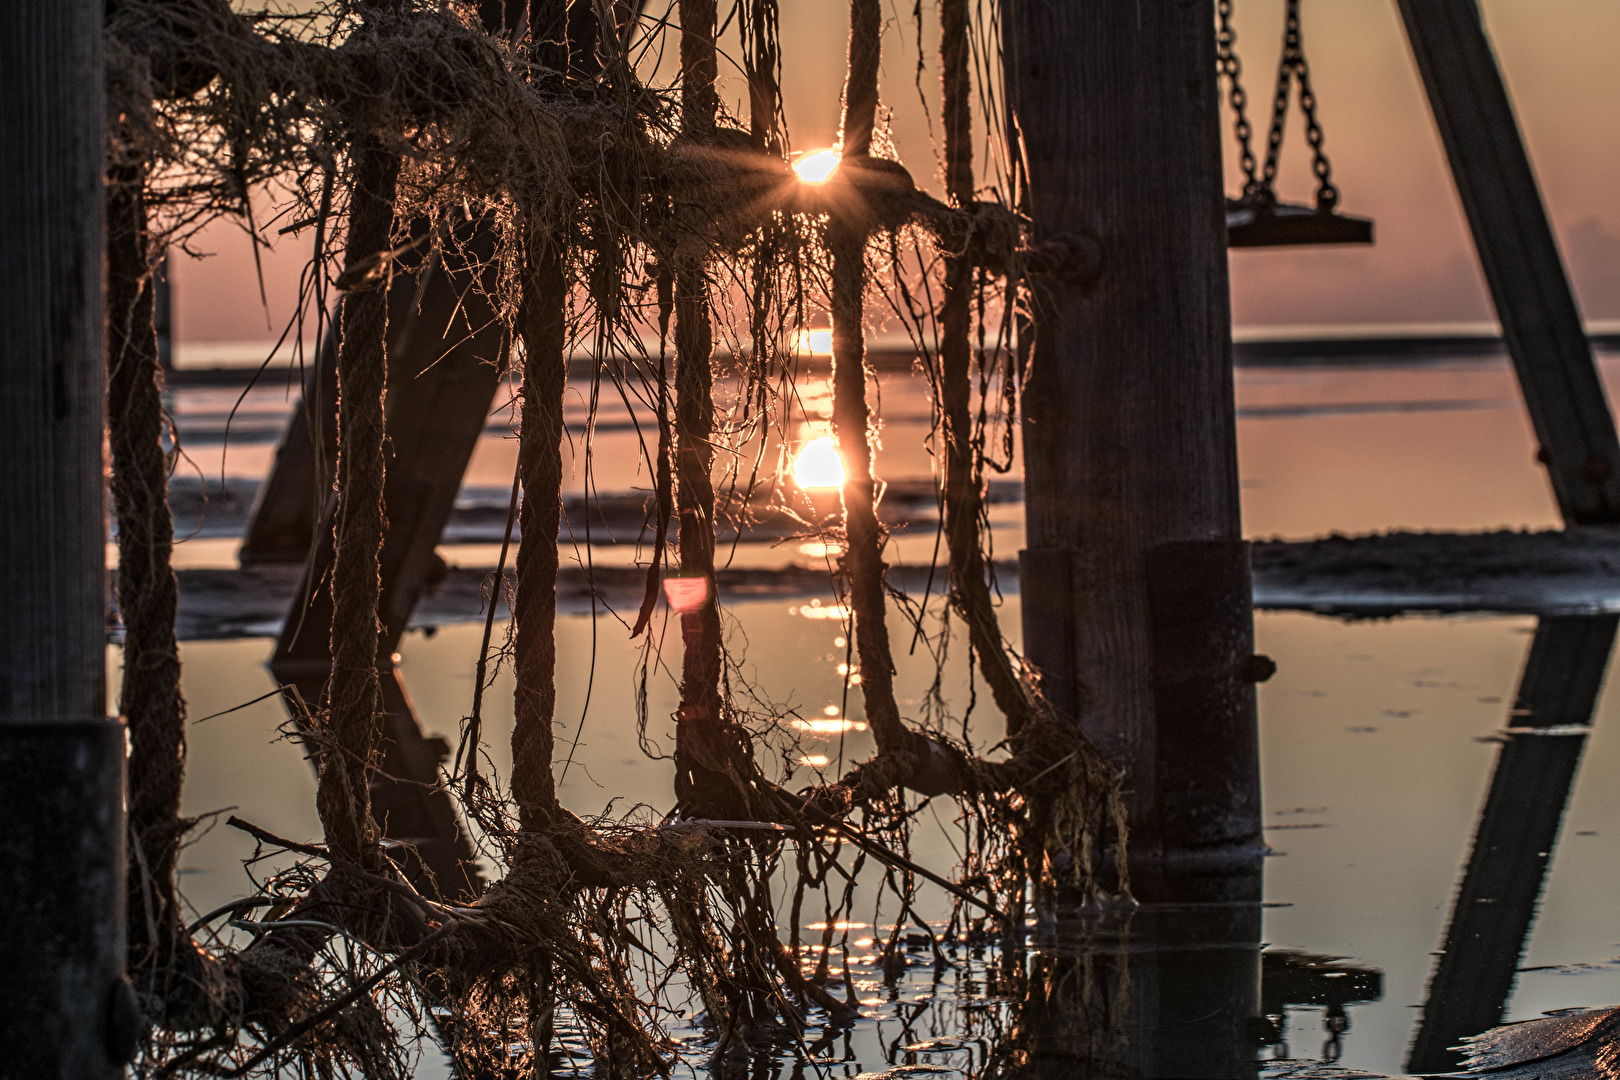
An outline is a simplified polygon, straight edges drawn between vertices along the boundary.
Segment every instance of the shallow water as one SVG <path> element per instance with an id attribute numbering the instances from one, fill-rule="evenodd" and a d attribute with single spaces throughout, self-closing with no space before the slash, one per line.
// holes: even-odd
<path id="1" fill-rule="evenodd" d="M 1252 1075 L 1256 1058 L 1290 1055 L 1385 1073 L 1403 1072 L 1503 741 L 1502 730 L 1524 724 L 1510 714 L 1537 620 L 1526 617 L 1410 618 L 1349 623 L 1301 613 L 1257 613 L 1258 648 L 1278 660 L 1278 675 L 1259 689 L 1267 841 L 1262 907 L 1222 923 L 1198 950 L 1168 945 L 1176 930 L 1155 929 L 1152 912 L 1137 917 L 1125 945 L 1113 929 L 1088 943 L 1035 937 L 1034 982 L 1070 988 L 1034 1002 L 987 999 L 981 960 L 936 977 L 931 963 L 912 965 L 892 991 L 873 968 L 857 967 L 866 1020 L 833 1041 L 802 1074 L 851 1075 L 907 1063 L 905 1046 L 930 1038 L 984 1037 L 990 1042 L 909 1055 L 917 1062 L 978 1074 L 988 1061 L 1077 1076 L 1081 1051 L 1165 1075 Z M 1500 362 L 1367 371 L 1292 369 L 1238 373 L 1240 462 L 1247 533 L 1296 537 L 1368 529 L 1542 527 L 1557 524 L 1509 370 Z M 1546 736 L 1581 754 L 1522 959 L 1501 961 L 1502 942 L 1479 942 L 1479 954 L 1520 969 L 1502 1016 L 1521 1020 L 1549 1009 L 1620 1002 L 1620 921 L 1612 912 L 1620 875 L 1620 793 L 1608 780 L 1620 765 L 1619 699 L 1601 693 L 1589 732 Z M 639 798 L 661 813 L 670 801 L 668 764 L 645 757 L 635 731 L 633 677 L 639 653 L 619 621 L 608 615 L 559 618 L 559 737 L 580 742 L 560 789 L 568 805 L 582 814 L 624 809 Z M 802 745 L 784 756 L 805 780 L 801 758 L 858 758 L 870 748 L 856 691 L 845 701 L 839 620 L 806 616 L 806 600 L 730 604 L 732 642 L 750 686 L 802 721 L 848 719 L 843 732 L 790 729 Z M 317 836 L 312 775 L 296 743 L 273 740 L 284 713 L 273 699 L 192 725 L 187 813 L 227 808 L 283 836 Z M 480 627 L 464 623 L 406 637 L 401 668 L 426 730 L 453 736 L 469 702 Z M 205 717 L 271 690 L 268 638 L 184 643 L 185 685 L 192 717 Z M 187 849 L 184 890 L 200 912 L 241 893 L 250 840 L 220 826 Z M 915 379 L 897 374 L 886 379 L 885 476 L 926 475 L 926 410 Z M 1507 821 L 1556 816 L 1562 786 L 1510 762 Z M 915 712 L 935 669 L 925 641 L 906 654 L 913 628 L 893 615 L 901 696 Z M 667 670 L 650 677 L 650 740 L 669 748 L 676 685 Z M 511 712 L 508 683 L 485 696 L 490 761 L 503 773 Z M 509 481 L 510 445 L 493 435 L 482 444 L 468 484 L 495 487 Z M 634 486 L 635 463 L 610 433 L 598 447 L 601 488 Z M 912 847 L 919 862 L 944 870 L 952 859 L 947 833 L 924 826 Z M 1493 861 L 1521 883 L 1539 874 L 1539 852 L 1498 852 Z M 231 472 L 251 476 L 269 460 L 261 446 L 242 446 L 226 459 Z M 997 515 L 997 551 L 1011 555 L 1022 540 L 1015 509 Z M 960 709 L 968 688 L 960 650 L 947 664 L 946 698 Z M 1284 1032 L 1229 1013 L 1265 1003 L 1286 1011 Z M 1323 1001 L 1347 985 L 1346 1028 L 1332 1038 Z M 229 542 L 196 541 L 203 564 L 233 557 Z M 219 470 L 218 446 L 200 437 L 192 451 L 205 470 Z M 933 536 L 905 538 L 903 559 L 927 561 Z M 182 392 L 178 414 L 218 412 L 214 402 Z M 1020 609 L 1014 593 L 1001 611 L 1004 628 L 1017 641 Z M 1116 956 L 1129 956 L 1130 994 L 1121 1002 Z M 477 566 L 485 553 L 444 549 L 448 560 Z M 948 905 L 925 889 L 925 916 L 943 916 Z M 1337 968 L 1300 960 L 1294 953 L 1343 958 Z M 981 710 L 975 730 L 994 742 L 994 721 Z M 1490 980 L 1460 980 L 1460 1002 Z M 1083 1010 L 1075 1003 L 1088 976 L 1095 992 Z M 796 1047 L 776 1055 L 790 1076 Z M 264 400 L 265 422 L 273 427 L 277 403 Z M 421 1075 L 443 1075 L 429 1054 Z M 1124 1009 L 1111 1024 L 1100 1002 Z"/>

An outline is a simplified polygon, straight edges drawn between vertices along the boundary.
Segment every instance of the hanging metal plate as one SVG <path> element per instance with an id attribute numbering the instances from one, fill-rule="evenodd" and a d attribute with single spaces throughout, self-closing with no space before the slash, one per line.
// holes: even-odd
<path id="1" fill-rule="evenodd" d="M 1227 200 L 1228 247 L 1255 247 L 1373 243 L 1373 221 L 1299 205 L 1280 203 L 1261 208 L 1236 200 Z"/>

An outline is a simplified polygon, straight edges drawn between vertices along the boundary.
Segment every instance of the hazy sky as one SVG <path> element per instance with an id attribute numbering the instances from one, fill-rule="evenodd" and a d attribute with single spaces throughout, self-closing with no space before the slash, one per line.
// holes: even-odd
<path id="1" fill-rule="evenodd" d="M 1479 321 L 1493 317 L 1434 127 L 1392 0 L 1304 0 L 1302 29 L 1343 210 L 1377 219 L 1376 247 L 1238 251 L 1232 257 L 1234 316 L 1240 326 Z M 1613 57 L 1620 40 L 1620 5 L 1610 0 L 1483 0 L 1482 6 L 1584 314 L 1589 319 L 1620 319 L 1620 210 L 1615 191 L 1620 160 L 1614 121 L 1620 114 L 1620 66 Z M 836 137 L 847 8 L 834 0 L 782 0 L 785 100 L 795 149 L 820 149 Z M 181 344 L 269 338 L 245 238 L 229 226 L 214 230 L 203 244 L 215 257 L 176 266 L 178 333 Z M 914 81 L 918 46 L 909 3 L 888 0 L 884 95 L 898 152 L 919 180 L 931 180 L 936 168 L 929 128 Z M 1258 126 L 1264 120 L 1280 45 L 1283 0 L 1236 0 L 1238 45 Z M 274 252 L 264 262 L 273 322 L 289 313 L 304 252 Z M 1284 142 L 1283 197 L 1309 203 L 1312 190 L 1306 148 L 1296 120 Z M 938 116 L 933 3 L 925 2 L 924 52 L 930 67 L 921 77 L 930 115 Z M 740 112 L 745 95 L 734 78 L 726 98 Z"/>

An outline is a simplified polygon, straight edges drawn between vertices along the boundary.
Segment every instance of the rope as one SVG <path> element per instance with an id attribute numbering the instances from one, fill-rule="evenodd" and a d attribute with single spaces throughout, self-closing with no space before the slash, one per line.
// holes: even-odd
<path id="1" fill-rule="evenodd" d="M 844 81 L 844 118 L 840 126 L 843 157 L 861 157 L 872 152 L 872 132 L 878 122 L 878 67 L 883 57 L 883 7 L 880 0 L 849 0 L 849 75 Z"/>
<path id="2" fill-rule="evenodd" d="M 185 710 L 176 637 L 177 581 L 171 566 L 173 527 L 167 499 L 168 470 L 161 442 L 165 425 L 154 315 L 154 290 L 144 196 L 145 165 L 117 167 L 109 179 L 107 218 L 108 433 L 111 462 L 111 490 L 117 522 L 119 562 L 115 585 L 125 629 L 119 711 L 125 718 L 130 742 L 128 821 L 130 856 L 127 882 L 130 967 L 137 972 L 165 967 L 185 933 L 173 876 L 186 824 L 180 816 L 186 749 L 184 733 Z"/>
<path id="3" fill-rule="evenodd" d="M 994 700 L 1007 719 L 1008 735 L 1015 735 L 1031 722 L 1040 705 L 1018 675 L 1001 634 L 989 588 L 979 528 L 982 514 L 982 448 L 976 440 L 971 412 L 971 318 L 974 265 L 966 253 L 946 251 L 940 312 L 941 410 L 945 433 L 944 517 L 949 559 L 950 600 L 969 630 L 969 640 Z M 971 140 L 971 93 L 968 8 L 966 0 L 940 0 L 944 135 L 944 161 L 948 194 L 957 209 L 970 209 L 974 194 Z"/>
<path id="4" fill-rule="evenodd" d="M 558 536 L 561 522 L 563 402 L 566 380 L 566 308 L 568 288 L 563 251 L 554 237 L 542 234 L 538 223 L 531 222 L 525 244 L 525 272 L 520 312 L 520 331 L 524 350 L 519 459 L 522 493 L 519 546 L 516 562 L 516 589 L 513 603 L 515 696 L 512 791 L 525 827 L 552 819 L 557 806 L 553 775 L 556 649 L 555 630 Z"/>
<path id="5" fill-rule="evenodd" d="M 780 91 L 779 0 L 746 0 L 739 8 L 742 23 L 743 65 L 750 93 L 750 134 L 755 146 L 768 154 L 781 155 L 786 148 L 786 136 Z"/>
<path id="6" fill-rule="evenodd" d="M 556 587 L 559 566 L 558 537 L 561 523 L 563 400 L 566 385 L 567 301 L 566 249 L 549 223 L 531 217 L 524 223 L 522 284 L 518 317 L 524 353 L 518 470 L 522 491 L 513 614 L 514 713 L 512 790 L 523 826 L 532 827 L 554 819 L 558 811 L 552 767 L 555 747 Z M 564 92 L 570 67 L 569 0 L 530 0 L 531 59 L 545 70 L 537 79 L 542 89 L 555 93 Z"/>
<path id="7" fill-rule="evenodd" d="M 881 754 L 910 748 L 912 737 L 899 715 L 893 687 L 893 662 L 885 616 L 883 548 L 887 537 L 876 517 L 872 454 L 873 435 L 867 406 L 864 336 L 865 247 L 868 223 L 849 210 L 829 223 L 827 242 L 832 261 L 830 305 L 833 365 L 833 434 L 846 471 L 842 495 L 847 548 L 842 565 L 847 576 L 866 717 Z M 877 79 L 880 56 L 881 11 L 877 0 L 852 0 L 848 64 L 841 138 L 845 159 L 869 153 L 877 106 Z"/>
<path id="8" fill-rule="evenodd" d="M 719 103 L 716 87 L 717 63 L 715 39 L 716 0 L 680 0 L 680 60 L 682 73 L 681 114 L 683 131 L 690 137 L 700 139 L 714 133 Z"/>
<path id="9" fill-rule="evenodd" d="M 944 132 L 945 184 L 948 200 L 958 209 L 970 208 L 974 198 L 971 138 L 972 94 L 970 71 L 969 13 L 967 0 L 940 0 L 939 7 L 941 41 L 941 75 L 943 95 L 942 119 Z"/>
<path id="10" fill-rule="evenodd" d="M 865 710 L 880 752 L 886 753 L 908 749 L 911 736 L 899 714 L 893 687 L 893 663 L 885 617 L 883 548 L 887 537 L 876 516 L 871 424 L 865 397 L 866 381 L 863 327 L 865 271 L 865 233 L 835 219 L 827 234 L 832 261 L 831 311 L 833 368 L 833 433 L 846 472 L 842 493 L 847 550 L 842 563 L 848 579 Z"/>
<path id="11" fill-rule="evenodd" d="M 743 818 L 750 816 L 749 801 L 736 773 L 752 759 L 747 740 L 724 716 L 721 693 L 722 639 L 715 584 L 715 498 L 712 479 L 715 414 L 712 381 L 713 336 L 710 289 L 705 261 L 701 255 L 676 256 L 673 291 L 676 347 L 675 468 L 680 566 L 682 577 L 703 578 L 707 586 L 701 607 L 681 615 L 683 654 L 680 707 L 676 717 L 675 794 L 684 813 L 720 817 Z M 682 121 L 685 134 L 699 143 L 713 136 L 718 106 L 714 88 L 716 65 L 714 0 L 681 0 Z"/>
<path id="12" fill-rule="evenodd" d="M 720 702 L 721 632 L 714 582 L 715 533 L 712 476 L 714 411 L 711 368 L 712 342 L 708 287 L 701 265 L 678 268 L 675 285 L 676 397 L 675 419 L 676 479 L 680 572 L 683 577 L 704 578 L 708 587 L 700 609 L 682 615 L 684 653 L 681 686 L 681 706 L 677 721 L 677 797 L 683 804 L 710 788 L 715 764 L 694 753 L 719 719 Z"/>
<path id="13" fill-rule="evenodd" d="M 998 707 L 1007 718 L 1009 734 L 1016 734 L 1029 720 L 1033 705 L 1007 654 L 989 591 L 979 527 L 982 510 L 982 467 L 971 416 L 970 345 L 973 263 L 964 253 L 947 252 L 944 259 L 944 285 L 940 309 L 941 409 L 945 432 L 944 509 L 949 561 L 950 599 L 969 629 L 969 639 Z M 940 0 L 944 135 L 944 162 L 948 195 L 958 209 L 971 207 L 974 191 L 971 142 L 971 112 L 967 0 Z"/>
<path id="14" fill-rule="evenodd" d="M 380 866 L 377 826 L 370 814 L 369 781 L 382 733 L 377 655 L 379 636 L 379 555 L 384 532 L 384 404 L 386 385 L 387 273 L 368 288 L 348 295 L 338 364 L 339 402 L 335 554 L 332 572 L 332 669 L 326 715 L 317 728 L 322 738 L 316 805 L 328 844 L 337 855 L 373 870 Z M 365 136 L 355 146 L 346 267 L 354 268 L 390 249 L 399 161 L 373 136 Z"/>
<path id="15" fill-rule="evenodd" d="M 848 70 L 844 94 L 844 108 L 841 125 L 841 153 L 846 158 L 869 155 L 876 121 L 881 44 L 882 17 L 880 0 L 851 0 L 851 25 L 848 50 Z"/>

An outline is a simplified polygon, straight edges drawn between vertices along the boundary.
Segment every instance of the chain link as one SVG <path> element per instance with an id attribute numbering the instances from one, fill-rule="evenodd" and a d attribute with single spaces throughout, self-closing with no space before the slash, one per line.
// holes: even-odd
<path id="1" fill-rule="evenodd" d="M 1335 1063 L 1341 1059 L 1343 1048 L 1343 1035 L 1349 1030 L 1350 1024 L 1348 1016 L 1342 1005 L 1333 1004 L 1326 1007 L 1324 1011 L 1323 1027 L 1328 1036 L 1324 1043 L 1321 1058 L 1325 1063 Z"/>
<path id="2" fill-rule="evenodd" d="M 1251 197 L 1259 191 L 1260 185 L 1257 175 L 1257 164 L 1252 147 L 1252 129 L 1246 115 L 1247 95 L 1241 84 L 1241 63 L 1235 51 L 1235 33 L 1231 25 L 1232 0 L 1218 0 L 1217 7 L 1218 20 L 1217 37 L 1218 57 L 1217 72 L 1229 80 L 1229 98 L 1234 117 L 1234 129 L 1240 153 L 1240 166 L 1245 178 L 1243 192 L 1245 198 Z"/>
<path id="3" fill-rule="evenodd" d="M 1324 149 L 1324 134 L 1316 115 L 1316 98 L 1311 85 L 1308 65 L 1299 38 L 1298 0 L 1288 0 L 1297 57 L 1295 70 L 1300 92 L 1300 107 L 1305 120 L 1307 141 L 1312 151 L 1312 171 L 1317 180 L 1316 203 L 1318 211 L 1331 212 L 1338 200 L 1338 190 L 1331 180 L 1331 166 Z"/>
<path id="4" fill-rule="evenodd" d="M 1283 49 L 1280 57 L 1273 101 L 1273 106 L 1267 139 L 1266 158 L 1262 175 L 1262 184 L 1268 193 L 1273 191 L 1280 158 L 1280 154 L 1291 91 L 1298 43 L 1297 28 L 1298 28 L 1296 0 L 1288 0 Z"/>
<path id="5" fill-rule="evenodd" d="M 1239 80 L 1241 66 L 1234 49 L 1235 37 L 1231 24 L 1232 0 L 1217 0 L 1218 73 L 1228 78 L 1245 182 L 1243 192 L 1244 200 L 1263 207 L 1276 204 L 1275 186 L 1292 87 L 1297 81 L 1307 142 L 1312 152 L 1312 171 L 1317 181 L 1316 206 L 1320 212 L 1332 212 L 1340 194 L 1331 179 L 1331 166 L 1324 148 L 1324 134 L 1316 115 L 1317 104 L 1302 43 L 1299 0 L 1287 0 L 1284 42 L 1279 64 L 1264 165 L 1258 172 L 1251 146 L 1252 131 L 1246 116 L 1246 97 Z"/>

